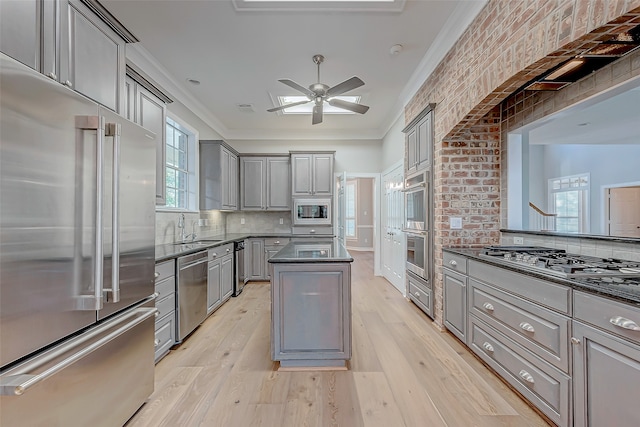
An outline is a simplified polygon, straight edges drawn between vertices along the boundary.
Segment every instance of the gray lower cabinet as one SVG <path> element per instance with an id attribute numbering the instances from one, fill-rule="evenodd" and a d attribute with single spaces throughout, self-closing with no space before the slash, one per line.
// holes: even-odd
<path id="1" fill-rule="evenodd" d="M 431 317 L 433 316 L 433 300 L 432 289 L 430 283 L 424 279 L 416 275 L 409 271 L 406 271 L 407 294 L 410 300 L 411 300 L 426 314 Z"/>
<path id="2" fill-rule="evenodd" d="M 444 323 L 446 328 L 462 341 L 466 343 L 467 313 L 467 276 L 444 268 L 443 273 L 444 303 Z"/>
<path id="3" fill-rule="evenodd" d="M 99 17 L 86 3 L 97 9 L 102 8 L 96 1 L 64 0 L 51 1 L 22 0 L 0 2 L 0 47 L 3 52 L 40 72 L 118 113 L 124 110 L 125 66 L 125 43 L 138 41 L 118 23 L 103 21 L 106 14 Z"/>
<path id="4" fill-rule="evenodd" d="M 265 275 L 264 254 L 264 239 L 258 238 L 251 238 L 246 240 L 245 249 L 245 278 L 247 281 L 256 280 L 264 280 Z"/>
<path id="5" fill-rule="evenodd" d="M 155 264 L 155 292 L 157 293 L 156 302 L 156 307 L 158 311 L 155 324 L 155 359 L 156 363 L 169 352 L 170 348 L 175 344 L 175 333 L 176 329 L 175 312 L 175 293 L 176 289 L 175 274 L 175 261 L 174 259 Z"/>
<path id="6" fill-rule="evenodd" d="M 290 165 L 289 156 L 285 155 L 276 156 L 240 155 L 240 195 L 241 201 L 240 210 L 253 210 L 286 211 L 291 209 L 290 180 Z"/>
<path id="7" fill-rule="evenodd" d="M 228 244 L 208 249 L 208 265 L 207 288 L 207 315 L 212 313 L 231 297 L 233 290 L 233 244 Z"/>
<path id="8" fill-rule="evenodd" d="M 638 387 L 640 380 L 640 309 L 600 297 L 576 291 L 574 295 L 573 348 L 574 414 L 574 423 L 575 427 L 624 426 L 640 426 L 640 409 L 638 405 Z"/>
<path id="9" fill-rule="evenodd" d="M 270 280 L 271 278 L 270 270 L 268 260 L 290 242 L 290 238 L 264 238 L 264 249 L 265 253 L 264 260 L 264 266 L 265 280 Z"/>

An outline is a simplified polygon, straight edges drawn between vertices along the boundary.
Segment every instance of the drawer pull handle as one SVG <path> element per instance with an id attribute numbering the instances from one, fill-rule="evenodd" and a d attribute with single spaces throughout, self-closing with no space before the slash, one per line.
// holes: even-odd
<path id="1" fill-rule="evenodd" d="M 529 332 L 534 333 L 535 331 L 534 327 L 530 324 L 525 322 L 523 322 L 518 326 L 525 331 Z"/>
<path id="2" fill-rule="evenodd" d="M 415 296 L 419 298 L 420 297 L 420 293 L 418 291 L 417 293 L 416 291 Z"/>
<path id="3" fill-rule="evenodd" d="M 525 370 L 521 370 L 519 373 L 519 376 L 524 380 L 531 384 L 534 384 L 535 382 L 533 376 L 526 371 Z"/>
<path id="4" fill-rule="evenodd" d="M 482 346 L 485 351 L 493 353 L 494 352 L 494 348 L 490 343 L 486 342 L 482 345 Z"/>
<path id="5" fill-rule="evenodd" d="M 457 262 L 454 260 L 450 260 L 449 263 L 450 265 L 455 267 L 456 265 L 457 267 Z"/>
<path id="6" fill-rule="evenodd" d="M 639 326 L 633 321 L 620 316 L 615 316 L 610 319 L 610 323 L 614 325 L 615 326 L 625 329 L 635 331 L 640 331 L 640 326 Z"/>
<path id="7" fill-rule="evenodd" d="M 281 244 L 280 243 L 279 239 L 278 241 L 273 242 L 277 245 Z"/>
<path id="8" fill-rule="evenodd" d="M 581 340 L 575 337 L 571 337 L 571 343 L 575 345 L 576 345 L 580 344 Z"/>
<path id="9" fill-rule="evenodd" d="M 490 311 L 494 311 L 494 307 L 491 303 L 487 302 L 486 302 L 482 305 L 485 310 Z"/>
<path id="10" fill-rule="evenodd" d="M 160 345 L 160 341 L 159 339 L 155 339 L 154 341 L 154 345 L 156 348 Z"/>
<path id="11" fill-rule="evenodd" d="M 160 295 L 160 293 L 158 292 L 154 292 L 156 293 L 152 294 L 152 297 L 155 299 L 159 297 Z"/>
<path id="12" fill-rule="evenodd" d="M 155 276 L 156 280 L 160 275 L 160 273 L 159 272 L 155 272 L 154 278 Z"/>
<path id="13" fill-rule="evenodd" d="M 226 252 L 229 253 L 230 251 L 229 247 L 228 249 L 227 247 Z"/>

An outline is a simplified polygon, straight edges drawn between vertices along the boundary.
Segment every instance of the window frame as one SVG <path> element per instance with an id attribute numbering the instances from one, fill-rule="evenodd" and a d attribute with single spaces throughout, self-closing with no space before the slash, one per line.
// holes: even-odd
<path id="1" fill-rule="evenodd" d="M 556 214 L 556 231 L 560 232 L 573 233 L 588 234 L 590 229 L 590 211 L 589 213 L 590 187 L 591 182 L 590 173 L 577 174 L 558 177 L 548 179 L 548 201 L 551 212 Z M 559 215 L 555 201 L 555 195 L 569 192 L 578 192 L 578 216 L 573 216 Z M 562 219 L 570 219 L 577 218 L 578 230 L 559 230 L 558 228 Z M 553 188 L 556 181 L 559 185 L 559 188 Z M 563 186 L 563 181 L 567 181 L 567 186 Z M 584 180 L 584 184 L 580 184 L 580 180 Z"/>
<path id="2" fill-rule="evenodd" d="M 199 132 L 192 126 L 177 116 L 167 112 L 165 123 L 165 129 L 170 126 L 187 135 L 186 170 L 187 171 L 186 206 L 172 206 L 164 205 L 156 207 L 156 211 L 194 213 L 199 213 L 199 138 Z M 167 129 L 163 146 L 165 153 L 165 163 L 163 166 L 166 172 L 169 158 L 167 151 L 169 133 Z M 169 187 L 167 184 L 168 174 L 165 173 L 165 199 L 168 204 L 167 191 Z"/>
<path id="3" fill-rule="evenodd" d="M 344 219 L 345 223 L 345 239 L 356 240 L 358 239 L 358 222 L 357 218 L 358 206 L 358 180 L 347 180 L 344 187 L 345 195 L 345 215 Z M 348 213 L 349 209 L 348 190 L 349 187 L 353 187 L 353 216 L 349 216 Z M 354 234 L 349 236 L 348 232 L 347 221 L 353 220 L 354 226 Z"/>

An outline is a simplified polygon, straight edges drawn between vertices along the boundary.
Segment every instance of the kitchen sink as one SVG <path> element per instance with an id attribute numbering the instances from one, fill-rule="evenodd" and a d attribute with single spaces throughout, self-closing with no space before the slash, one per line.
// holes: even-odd
<path id="1" fill-rule="evenodd" d="M 207 246 L 221 241 L 223 240 L 219 239 L 217 240 L 201 240 L 190 242 L 177 242 L 173 243 L 173 245 L 178 246 L 189 246 L 193 247 L 200 246 Z"/>

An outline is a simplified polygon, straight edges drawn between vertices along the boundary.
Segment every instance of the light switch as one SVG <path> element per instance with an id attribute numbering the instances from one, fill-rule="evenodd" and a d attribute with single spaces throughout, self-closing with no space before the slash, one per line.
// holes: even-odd
<path id="1" fill-rule="evenodd" d="M 243 217 L 241 217 L 240 222 L 241 225 L 244 225 L 245 223 L 245 218 Z"/>
<path id="2" fill-rule="evenodd" d="M 283 218 L 280 218 L 279 220 L 279 224 L 282 225 L 283 225 Z"/>
<path id="3" fill-rule="evenodd" d="M 450 229 L 462 229 L 462 218 L 460 217 L 450 217 Z"/>

